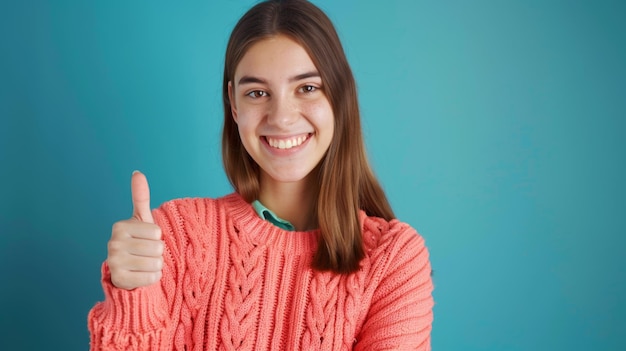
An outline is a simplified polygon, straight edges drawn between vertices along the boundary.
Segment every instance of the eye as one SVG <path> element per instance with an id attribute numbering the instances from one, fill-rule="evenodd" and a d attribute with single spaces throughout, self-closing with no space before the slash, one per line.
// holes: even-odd
<path id="1" fill-rule="evenodd" d="M 263 97 L 268 96 L 267 92 L 266 92 L 262 90 L 254 90 L 245 94 L 245 95 L 254 99 L 260 98 Z"/>
<path id="2" fill-rule="evenodd" d="M 315 86 L 311 85 L 304 85 L 299 89 L 301 93 L 309 94 L 314 92 L 318 90 L 319 88 Z"/>

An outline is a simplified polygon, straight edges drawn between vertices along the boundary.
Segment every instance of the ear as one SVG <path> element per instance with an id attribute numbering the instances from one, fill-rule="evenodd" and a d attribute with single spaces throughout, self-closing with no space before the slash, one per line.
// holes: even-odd
<path id="1" fill-rule="evenodd" d="M 236 106 L 235 107 L 236 103 L 234 96 L 233 90 L 232 81 L 228 81 L 228 96 L 230 104 L 231 112 L 234 122 L 237 123 L 237 118 L 238 118 Z"/>

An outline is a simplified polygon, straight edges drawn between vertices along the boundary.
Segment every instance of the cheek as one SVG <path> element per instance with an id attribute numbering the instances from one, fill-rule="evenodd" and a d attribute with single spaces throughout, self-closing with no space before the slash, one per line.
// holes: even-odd
<path id="1" fill-rule="evenodd" d="M 334 117 L 332 109 L 328 101 L 321 101 L 317 102 L 307 105 L 306 109 L 306 113 L 312 120 L 316 124 L 318 128 L 323 128 L 327 129 L 330 127 L 334 126 Z"/>
<path id="2" fill-rule="evenodd" d="M 240 131 L 246 131 L 253 130 L 259 124 L 260 116 L 262 116 L 261 110 L 260 112 L 258 108 L 251 108 L 248 106 L 244 106 L 239 108 L 238 113 L 237 120 L 236 122 Z"/>

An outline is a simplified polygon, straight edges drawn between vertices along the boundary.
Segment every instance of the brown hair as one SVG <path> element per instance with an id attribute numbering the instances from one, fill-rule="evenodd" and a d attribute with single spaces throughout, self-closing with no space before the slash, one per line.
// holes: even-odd
<path id="1" fill-rule="evenodd" d="M 233 80 L 237 66 L 249 47 L 260 40 L 280 34 L 288 36 L 300 44 L 306 50 L 319 72 L 334 114 L 335 131 L 329 149 L 317 168 L 318 181 L 316 215 L 320 230 L 319 245 L 312 264 L 315 269 L 333 271 L 339 273 L 349 273 L 357 270 L 364 253 L 358 210 L 363 209 L 368 215 L 381 217 L 390 220 L 395 217 L 391 207 L 368 163 L 363 142 L 355 81 L 338 36 L 331 21 L 319 8 L 304 0 L 286 1 L 267 1 L 257 4 L 244 14 L 233 30 L 226 51 L 223 84 L 224 121 L 222 140 L 222 153 L 226 174 L 237 192 L 248 202 L 257 200 L 259 192 L 259 167 L 245 150 L 232 115 L 228 92 L 228 83 Z"/>

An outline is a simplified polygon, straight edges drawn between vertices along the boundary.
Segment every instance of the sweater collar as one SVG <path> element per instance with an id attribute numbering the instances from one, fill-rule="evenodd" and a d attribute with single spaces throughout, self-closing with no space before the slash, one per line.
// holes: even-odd
<path id="1" fill-rule="evenodd" d="M 295 231 L 295 228 L 290 222 L 278 217 L 275 213 L 263 205 L 259 200 L 254 200 L 251 205 L 260 217 L 285 230 L 291 231 Z"/>
<path id="2" fill-rule="evenodd" d="M 247 202 L 237 193 L 232 193 L 221 198 L 226 208 L 227 216 L 231 218 L 233 224 L 238 231 L 241 239 L 248 241 L 256 245 L 267 245 L 279 250 L 295 250 L 299 252 L 314 252 L 317 248 L 318 237 L 320 233 L 319 229 L 304 231 L 289 231 L 279 227 L 260 217 L 251 204 Z"/>

